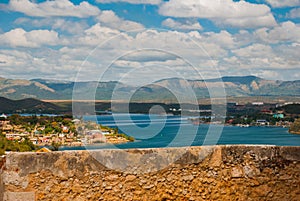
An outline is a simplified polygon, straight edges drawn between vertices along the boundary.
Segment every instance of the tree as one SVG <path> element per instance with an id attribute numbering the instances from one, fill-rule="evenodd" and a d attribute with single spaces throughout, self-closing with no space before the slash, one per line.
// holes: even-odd
<path id="1" fill-rule="evenodd" d="M 300 134 L 300 119 L 296 119 L 292 125 L 290 126 L 289 131 L 291 133 Z"/>
<path id="2" fill-rule="evenodd" d="M 60 146 L 63 145 L 61 143 L 57 142 L 52 142 L 51 144 L 51 148 L 49 148 L 53 151 L 58 151 Z"/>
<path id="3" fill-rule="evenodd" d="M 36 147 L 28 138 L 26 138 L 22 141 L 21 142 L 17 141 L 8 140 L 4 135 L 0 134 L 0 155 L 6 154 L 5 153 L 5 151 L 14 151 L 18 152 L 33 151 L 37 149 L 37 145 Z"/>

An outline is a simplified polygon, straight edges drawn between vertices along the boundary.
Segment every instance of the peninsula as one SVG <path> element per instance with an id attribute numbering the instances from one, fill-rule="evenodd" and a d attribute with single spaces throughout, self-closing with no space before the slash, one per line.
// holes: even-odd
<path id="1" fill-rule="evenodd" d="M 39 149 L 39 147 L 49 147 L 55 150 L 58 150 L 59 146 L 83 146 L 88 144 L 107 143 L 114 144 L 125 143 L 134 141 L 134 138 L 125 134 L 119 132 L 117 128 L 113 128 L 100 125 L 94 122 L 88 122 L 78 119 L 74 119 L 70 116 L 66 115 L 62 116 L 38 116 L 34 115 L 30 116 L 23 116 L 15 114 L 9 116 L 2 114 L 0 117 L 0 129 L 1 141 L 0 148 L 2 154 L 6 151 L 33 151 Z"/>

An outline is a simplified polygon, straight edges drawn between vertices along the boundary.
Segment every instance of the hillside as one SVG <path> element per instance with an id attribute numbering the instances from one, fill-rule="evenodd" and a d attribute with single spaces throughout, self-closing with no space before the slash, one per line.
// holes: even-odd
<path id="1" fill-rule="evenodd" d="M 209 97 L 208 88 L 217 91 L 224 85 L 226 95 L 232 97 L 241 97 L 264 96 L 300 96 L 300 80 L 294 81 L 282 81 L 268 80 L 262 79 L 258 77 L 252 76 L 244 76 L 242 77 L 224 77 L 220 79 L 198 80 L 190 80 L 187 82 L 175 78 L 171 79 L 167 79 L 156 82 L 155 84 L 160 86 L 164 88 L 177 88 L 179 91 L 181 88 L 181 93 L 185 93 L 185 89 L 190 85 L 195 92 L 197 98 L 205 98 Z"/>
<path id="2" fill-rule="evenodd" d="M 63 108 L 51 103 L 44 102 L 36 99 L 30 98 L 19 100 L 12 100 L 2 97 L 0 97 L 0 113 L 52 113 L 63 112 Z"/>
<path id="3" fill-rule="evenodd" d="M 217 91 L 224 85 L 226 91 L 226 95 L 232 97 L 273 96 L 300 96 L 300 80 L 294 81 L 283 81 L 267 80 L 253 76 L 233 77 L 224 77 L 220 79 L 200 80 L 189 80 L 187 81 L 176 78 L 164 79 L 143 87 L 136 90 L 136 87 L 123 84 L 115 81 L 98 83 L 94 81 L 88 82 L 80 82 L 76 83 L 77 89 L 83 99 L 87 98 L 89 93 L 93 93 L 93 89 L 97 88 L 95 98 L 99 100 L 111 100 L 114 89 L 118 84 L 118 89 L 114 92 L 118 92 L 120 98 L 134 92 L 135 92 L 131 100 L 155 101 L 159 100 L 168 101 L 176 100 L 174 93 L 178 95 L 185 95 L 188 87 L 192 87 L 196 94 L 197 98 L 205 98 L 209 97 L 208 88 Z M 45 100 L 71 100 L 75 82 L 38 79 L 30 80 L 17 80 L 0 78 L 0 93 L 2 97 L 16 100 L 18 99 L 31 98 Z"/>
<path id="4" fill-rule="evenodd" d="M 297 119 L 291 126 L 289 129 L 289 132 L 295 134 L 300 134 L 300 119 Z"/>

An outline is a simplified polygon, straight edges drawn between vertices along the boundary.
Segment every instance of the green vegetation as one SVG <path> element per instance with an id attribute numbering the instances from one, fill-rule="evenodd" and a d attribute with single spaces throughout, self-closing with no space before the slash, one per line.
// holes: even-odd
<path id="1" fill-rule="evenodd" d="M 44 129 L 40 130 L 40 134 L 48 134 L 61 133 L 62 131 L 61 125 L 66 126 L 68 127 L 70 132 L 77 134 L 76 128 L 73 122 L 72 121 L 72 116 L 64 115 L 66 116 L 43 116 L 37 117 L 36 115 L 28 116 L 23 116 L 16 114 L 12 114 L 14 115 L 9 116 L 7 120 L 9 120 L 11 125 L 19 126 L 29 132 L 33 131 L 33 130 L 37 127 L 35 126 L 44 127 Z"/>
<path id="2" fill-rule="evenodd" d="M 291 105 L 287 105 L 280 108 L 281 109 L 283 109 L 286 113 L 293 114 L 300 114 L 300 104 L 289 104 Z"/>
<path id="3" fill-rule="evenodd" d="M 240 124 L 249 124 L 249 125 L 254 123 L 259 119 L 263 119 L 270 123 L 268 124 L 271 125 L 276 125 L 277 122 L 290 122 L 294 121 L 294 118 L 290 117 L 286 117 L 281 119 L 282 118 L 275 118 L 271 115 L 266 114 L 262 114 L 256 113 L 258 114 L 254 114 L 245 116 L 239 115 L 232 117 L 228 117 L 226 118 L 226 122 L 228 122 L 232 119 L 231 124 L 235 125 Z"/>
<path id="4" fill-rule="evenodd" d="M 58 151 L 60 146 L 63 145 L 61 143 L 57 142 L 52 142 L 51 145 L 50 150 L 54 151 Z"/>
<path id="5" fill-rule="evenodd" d="M 0 112 L 3 113 L 47 113 L 52 114 L 57 112 L 61 113 L 65 112 L 65 108 L 63 108 L 55 104 L 41 101 L 36 99 L 30 98 L 28 98 L 20 100 L 13 100 L 2 97 L 0 97 Z"/>
<path id="6" fill-rule="evenodd" d="M 289 132 L 292 133 L 296 134 L 300 134 L 300 119 L 299 119 L 295 120 L 295 121 L 290 127 Z"/>
<path id="7" fill-rule="evenodd" d="M 119 137 L 123 138 L 131 142 L 132 142 L 136 139 L 134 137 L 126 135 L 127 134 L 121 133 L 118 133 L 114 134 L 109 134 L 106 136 Z"/>
<path id="8" fill-rule="evenodd" d="M 33 151 L 37 149 L 38 147 L 33 144 L 28 138 L 23 139 L 25 140 L 20 141 L 16 141 L 8 140 L 1 132 L 0 137 L 0 155 L 4 155 L 5 153 L 5 151 L 11 151 L 20 152 Z"/>
<path id="9" fill-rule="evenodd" d="M 136 139 L 134 137 L 130 136 L 127 135 L 123 133 L 119 133 L 119 129 L 117 127 L 115 128 L 111 128 L 107 126 L 100 125 L 100 128 L 103 130 L 107 130 L 112 134 L 108 134 L 107 136 L 118 137 L 120 137 L 125 139 L 131 142 L 132 142 Z"/>
<path id="10" fill-rule="evenodd" d="M 7 117 L 7 119 L 0 119 L 2 121 L 0 127 L 1 131 L 0 146 L 0 153 L 3 154 L 7 151 L 14 151 L 18 152 L 29 151 L 33 151 L 39 148 L 32 143 L 35 142 L 39 145 L 45 146 L 49 146 L 52 151 L 57 151 L 62 144 L 67 139 L 69 143 L 76 142 L 78 134 L 74 123 L 72 117 L 67 115 L 61 116 L 38 116 L 34 115 L 30 116 L 22 116 L 18 114 L 14 114 Z M 63 134 L 60 137 L 59 134 Z"/>
<path id="11" fill-rule="evenodd" d="M 72 116 L 38 116 L 34 115 L 30 116 L 22 116 L 18 114 L 13 114 L 4 119 L 1 119 L 1 123 L 0 128 L 3 132 L 0 149 L 2 149 L 2 155 L 6 151 L 31 151 L 36 149 L 32 142 L 33 142 L 40 146 L 48 146 L 53 151 L 58 151 L 60 146 L 81 146 L 83 138 L 89 138 L 90 142 L 95 143 L 98 139 L 101 143 L 106 136 L 102 136 L 103 138 L 99 139 L 98 133 L 93 134 L 93 130 L 102 130 L 104 135 L 108 134 L 111 138 L 107 139 L 107 143 L 122 143 L 128 141 L 134 141 L 134 138 L 124 134 L 120 134 L 117 128 L 111 128 L 106 126 L 102 126 L 92 121 L 85 122 L 80 120 L 76 120 L 76 126 L 73 120 Z"/>

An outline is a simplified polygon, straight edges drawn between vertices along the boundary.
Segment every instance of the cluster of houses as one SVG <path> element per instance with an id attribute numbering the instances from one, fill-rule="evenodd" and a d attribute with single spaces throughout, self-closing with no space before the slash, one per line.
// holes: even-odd
<path id="1" fill-rule="evenodd" d="M 87 126 L 84 125 L 87 123 L 79 123 L 82 125 L 77 125 L 81 127 L 81 132 L 79 132 L 79 135 L 82 136 L 81 141 L 85 144 L 107 143 L 116 144 L 121 143 L 125 143 L 129 141 L 125 138 L 121 136 L 117 135 L 116 131 L 114 129 L 108 128 L 102 128 L 98 125 L 94 123 L 92 123 L 92 125 L 93 129 L 87 129 Z M 89 122 L 89 127 L 91 127 L 91 122 Z"/>
<path id="2" fill-rule="evenodd" d="M 26 131 L 22 126 L 14 125 L 11 124 L 6 115 L 2 114 L 0 117 L 0 129 L 7 139 L 11 140 L 15 140 L 19 141 L 27 138 L 34 144 L 40 146 L 45 146 L 50 145 L 54 142 L 66 146 L 82 146 L 86 144 L 105 143 L 122 143 L 127 142 L 126 138 L 115 135 L 115 129 L 103 129 L 97 124 L 93 123 L 93 125 L 86 126 L 86 122 L 83 122 L 77 119 L 72 120 L 73 123 L 76 124 L 77 128 L 80 127 L 80 132 L 76 134 L 70 130 L 68 126 L 61 125 L 61 132 L 57 133 L 52 133 L 44 134 L 45 126 L 40 125 L 36 125 L 34 129 L 30 132 Z"/>
<path id="3" fill-rule="evenodd" d="M 85 144 L 89 144 L 102 143 L 106 143 L 107 141 L 105 134 L 106 135 L 110 133 L 106 131 L 103 134 L 102 130 L 87 130 L 84 136 L 85 136 L 84 141 Z"/>
<path id="4" fill-rule="evenodd" d="M 282 108 L 283 106 L 294 105 L 300 104 L 299 102 L 286 102 L 281 104 L 269 103 L 260 102 L 258 101 L 259 102 L 254 102 L 246 104 L 240 104 L 236 102 L 228 103 L 228 111 L 230 111 L 233 115 L 237 114 L 241 115 L 242 114 L 246 114 L 240 118 L 245 118 L 249 117 L 248 112 L 249 111 L 256 111 L 260 114 L 259 115 L 253 114 L 249 114 L 254 116 L 251 117 L 257 119 L 253 122 L 251 122 L 252 127 L 253 126 L 270 126 L 289 127 L 292 123 L 291 119 L 295 118 L 297 115 L 286 112 L 284 108 Z M 240 124 L 237 126 L 246 127 L 251 126 L 249 125 Z M 234 121 L 231 119 L 226 123 L 230 124 Z"/>
<path id="5" fill-rule="evenodd" d="M 66 126 L 62 126 L 62 132 L 60 133 L 47 134 L 47 135 L 43 134 L 43 130 L 45 129 L 45 126 L 40 126 L 36 125 L 34 129 L 30 132 L 26 131 L 27 130 L 20 125 L 12 125 L 9 120 L 8 120 L 6 115 L 2 114 L 0 117 L 0 129 L 7 139 L 11 140 L 15 140 L 19 141 L 28 138 L 33 144 L 41 146 L 51 145 L 52 142 L 59 143 L 63 145 L 65 145 L 78 146 L 82 144 L 80 139 L 76 137 L 74 133 L 70 131 L 70 129 Z"/>

